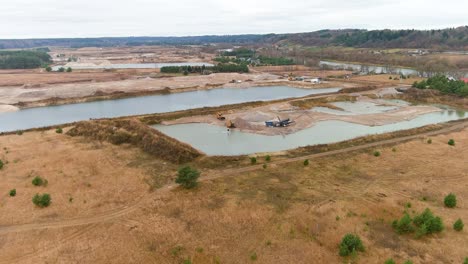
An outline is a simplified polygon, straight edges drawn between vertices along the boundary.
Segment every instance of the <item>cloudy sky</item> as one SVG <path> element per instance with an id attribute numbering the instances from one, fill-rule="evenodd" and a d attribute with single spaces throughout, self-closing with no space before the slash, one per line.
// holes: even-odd
<path id="1" fill-rule="evenodd" d="M 0 5 L 0 38 L 88 37 L 111 36 L 175 36 L 219 34 L 266 33 L 282 33 L 305 32 L 323 29 L 355 28 L 378 29 L 388 28 L 393 29 L 422 29 L 454 27 L 468 24 L 468 0 L 326 0 L 163 0 L 4 0 Z"/>

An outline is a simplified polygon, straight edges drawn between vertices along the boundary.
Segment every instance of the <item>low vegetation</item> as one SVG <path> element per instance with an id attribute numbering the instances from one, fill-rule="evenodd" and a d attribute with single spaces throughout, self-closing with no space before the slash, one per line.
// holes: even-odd
<path id="1" fill-rule="evenodd" d="M 342 256 L 348 256 L 355 253 L 360 252 L 358 251 L 362 252 L 365 250 L 362 242 L 359 236 L 358 235 L 350 234 L 346 234 L 343 238 L 339 246 L 339 255 Z"/>
<path id="2" fill-rule="evenodd" d="M 387 260 L 383 263 L 388 264 L 396 264 L 396 263 L 392 258 Z"/>
<path id="3" fill-rule="evenodd" d="M 455 194 L 451 193 L 447 195 L 444 199 L 444 205 L 449 208 L 452 208 L 456 207 L 457 203 L 457 199 Z"/>
<path id="4" fill-rule="evenodd" d="M 183 166 L 185 167 L 181 167 L 178 171 L 178 174 L 176 179 L 175 182 L 180 185 L 184 188 L 187 189 L 191 189 L 196 187 L 198 183 L 198 179 L 200 175 L 199 171 L 189 166 Z"/>
<path id="5" fill-rule="evenodd" d="M 16 196 L 16 189 L 13 189 L 9 191 L 9 196 L 12 197 Z"/>
<path id="6" fill-rule="evenodd" d="M 455 142 L 454 139 L 450 139 L 448 142 L 448 145 L 453 146 L 455 146 Z"/>
<path id="7" fill-rule="evenodd" d="M 57 128 L 56 131 L 56 133 L 61 134 L 63 133 L 63 129 L 61 128 Z"/>
<path id="8" fill-rule="evenodd" d="M 376 157 L 377 157 L 381 156 L 381 152 L 379 151 L 374 151 L 373 155 Z"/>
<path id="9" fill-rule="evenodd" d="M 303 164 L 304 166 L 308 166 L 309 164 L 309 160 L 307 159 L 305 160 L 304 160 Z"/>
<path id="10" fill-rule="evenodd" d="M 3 161 L 1 159 L 0 161 L 0 170 L 3 169 L 4 165 Z"/>
<path id="11" fill-rule="evenodd" d="M 421 89 L 434 89 L 439 91 L 445 94 L 453 94 L 465 97 L 468 96 L 468 85 L 464 81 L 458 80 L 450 80 L 443 75 L 438 75 L 419 82 L 414 82 L 413 87 Z"/>
<path id="12" fill-rule="evenodd" d="M 45 193 L 43 194 L 37 194 L 33 197 L 32 202 L 37 206 L 42 208 L 47 207 L 49 206 L 51 202 L 51 198 L 49 194 Z"/>
<path id="13" fill-rule="evenodd" d="M 184 144 L 138 121 L 132 120 L 104 120 L 102 121 L 85 121 L 77 124 L 67 132 L 67 135 L 74 136 L 82 136 L 102 141 L 107 141 L 115 145 L 124 144 L 130 144 L 139 147 L 145 152 L 154 156 L 173 163 L 183 164 L 192 161 L 196 158 L 201 156 L 202 154 L 188 144 Z"/>

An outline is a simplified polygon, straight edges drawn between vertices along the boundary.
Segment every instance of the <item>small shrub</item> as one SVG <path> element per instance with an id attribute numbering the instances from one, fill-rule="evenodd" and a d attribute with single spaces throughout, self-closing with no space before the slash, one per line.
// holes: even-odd
<path id="1" fill-rule="evenodd" d="M 17 131 L 16 134 L 20 136 L 23 135 L 23 131 Z"/>
<path id="2" fill-rule="evenodd" d="M 265 169 L 267 168 L 267 164 L 263 164 L 262 168 L 263 166 L 263 169 Z"/>
<path id="3" fill-rule="evenodd" d="M 256 164 L 257 162 L 257 158 L 255 157 L 251 157 L 250 160 L 251 164 Z"/>
<path id="4" fill-rule="evenodd" d="M 357 253 L 359 251 L 363 252 L 364 251 L 364 247 L 362 242 L 359 236 L 351 234 L 346 234 L 343 238 L 339 246 L 339 255 L 342 256 L 348 256 L 351 254 Z"/>
<path id="5" fill-rule="evenodd" d="M 271 160 L 271 159 L 270 155 L 268 155 L 265 157 L 265 161 L 270 162 Z"/>
<path id="6" fill-rule="evenodd" d="M 463 264 L 468 264 L 468 258 L 467 256 L 464 260 Z"/>
<path id="7" fill-rule="evenodd" d="M 36 194 L 33 198 L 32 200 L 35 205 L 42 208 L 47 207 L 50 205 L 51 199 L 50 195 L 46 193 L 45 193 L 41 195 L 40 194 Z"/>
<path id="8" fill-rule="evenodd" d="M 382 154 L 378 151 L 374 151 L 373 155 L 376 157 L 382 156 L 380 155 Z"/>
<path id="9" fill-rule="evenodd" d="M 427 144 L 432 144 L 432 139 L 428 139 L 427 142 Z"/>
<path id="10" fill-rule="evenodd" d="M 393 79 L 392 76 L 389 76 L 389 80 L 392 80 Z"/>
<path id="11" fill-rule="evenodd" d="M 403 263 L 404 264 L 412 264 L 414 263 L 410 260 L 408 260 Z"/>
<path id="12" fill-rule="evenodd" d="M 391 258 L 387 260 L 386 259 L 385 264 L 396 264 L 396 262 Z"/>
<path id="13" fill-rule="evenodd" d="M 453 146 L 455 146 L 455 141 L 452 139 L 451 138 L 448 142 L 448 145 Z"/>
<path id="14" fill-rule="evenodd" d="M 55 132 L 58 134 L 62 134 L 63 133 L 63 129 L 61 128 L 57 128 Z"/>
<path id="15" fill-rule="evenodd" d="M 37 176 L 33 178 L 32 183 L 35 186 L 40 186 L 44 185 L 44 179 L 39 176 Z"/>
<path id="16" fill-rule="evenodd" d="M 65 72 L 65 68 L 64 67 L 60 67 L 58 70 L 58 72 Z"/>
<path id="17" fill-rule="evenodd" d="M 407 208 L 411 208 L 412 206 L 413 205 L 409 202 L 407 203 L 406 203 L 405 207 Z"/>
<path id="18" fill-rule="evenodd" d="M 453 229 L 457 231 L 462 231 L 464 227 L 464 224 L 462 220 L 460 219 L 458 219 L 453 225 Z"/>
<path id="19" fill-rule="evenodd" d="M 192 264 L 192 261 L 189 259 L 185 259 L 183 262 L 183 264 Z"/>
<path id="20" fill-rule="evenodd" d="M 3 161 L 1 159 L 0 161 L 0 170 L 3 169 L 4 165 Z"/>
<path id="21" fill-rule="evenodd" d="M 205 250 L 201 247 L 197 247 L 196 250 L 198 253 L 201 253 Z"/>
<path id="22" fill-rule="evenodd" d="M 269 239 L 266 243 L 267 246 L 270 246 L 272 243 Z"/>
<path id="23" fill-rule="evenodd" d="M 52 70 L 53 69 L 49 66 L 48 66 L 44 69 L 48 72 L 51 72 Z"/>
<path id="24" fill-rule="evenodd" d="M 11 191 L 10 189 L 9 196 L 12 197 L 16 196 L 16 189 L 12 189 Z"/>
<path id="25" fill-rule="evenodd" d="M 408 233 L 410 233 L 414 231 L 414 227 L 412 225 L 412 219 L 406 212 L 400 220 L 395 220 L 392 225 L 394 229 L 396 229 L 397 232 L 401 234 Z"/>
<path id="26" fill-rule="evenodd" d="M 307 158 L 306 160 L 304 160 L 303 164 L 305 165 L 303 166 L 308 166 L 309 165 L 309 161 Z"/>
<path id="27" fill-rule="evenodd" d="M 456 207 L 457 202 L 456 195 L 452 193 L 449 194 L 444 198 L 444 202 L 445 206 L 449 208 L 453 208 Z"/>
<path id="28" fill-rule="evenodd" d="M 72 68 L 70 67 L 69 66 L 66 70 L 66 72 L 72 72 Z"/>
<path id="29" fill-rule="evenodd" d="M 257 259 L 257 255 L 255 251 L 250 257 L 250 258 L 252 261 L 256 261 Z"/>
<path id="30" fill-rule="evenodd" d="M 178 170 L 178 175 L 175 181 L 175 182 L 179 184 L 183 187 L 187 189 L 189 189 L 193 188 L 197 186 L 197 181 L 200 175 L 200 173 L 198 170 L 194 169 L 189 166 L 184 166 Z"/>
<path id="31" fill-rule="evenodd" d="M 392 148 L 392 152 L 396 152 L 398 150 L 396 148 Z"/>

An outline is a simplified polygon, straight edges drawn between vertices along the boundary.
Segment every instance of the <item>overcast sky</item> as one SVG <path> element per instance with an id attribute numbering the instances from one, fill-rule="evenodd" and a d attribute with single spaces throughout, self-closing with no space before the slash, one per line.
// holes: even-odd
<path id="1" fill-rule="evenodd" d="M 374 29 L 424 29 L 454 27 L 468 24 L 468 0 L 331 0 L 152 0 L 2 0 L 0 4 L 0 38 L 88 37 L 113 36 L 179 36 L 216 34 L 275 33 L 307 32 L 322 29 L 357 28 Z"/>

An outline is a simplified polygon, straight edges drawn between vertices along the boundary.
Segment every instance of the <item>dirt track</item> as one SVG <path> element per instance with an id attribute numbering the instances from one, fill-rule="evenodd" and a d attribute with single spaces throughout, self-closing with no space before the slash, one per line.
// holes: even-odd
<path id="1" fill-rule="evenodd" d="M 17 225 L 0 226 L 0 235 L 3 235 L 14 232 L 20 232 L 45 229 L 61 228 L 91 224 L 103 222 L 113 221 L 138 209 L 146 202 L 155 199 L 155 194 L 160 196 L 178 187 L 174 184 L 170 184 L 159 189 L 155 192 L 142 195 L 137 203 L 112 210 L 97 216 L 69 219 L 58 221 Z M 442 129 L 440 130 L 382 141 L 331 151 L 315 154 L 294 158 L 284 159 L 276 161 L 270 163 L 270 166 L 278 165 L 311 159 L 335 155 L 386 145 L 400 143 L 412 140 L 461 130 L 468 127 L 468 120 Z M 262 165 L 255 165 L 242 168 L 223 170 L 201 178 L 200 181 L 209 181 L 228 176 L 234 176 L 243 173 L 262 169 Z"/>

